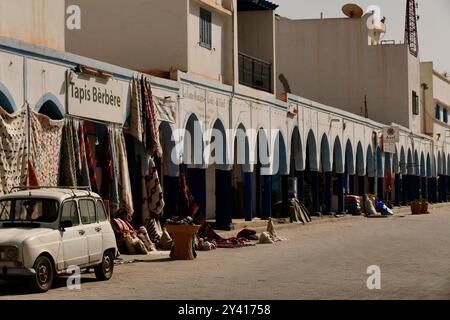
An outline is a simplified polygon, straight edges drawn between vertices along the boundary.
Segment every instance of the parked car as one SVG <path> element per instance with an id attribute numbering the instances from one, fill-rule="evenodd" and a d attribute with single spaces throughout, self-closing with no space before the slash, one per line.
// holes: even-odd
<path id="1" fill-rule="evenodd" d="M 117 252 L 116 239 L 102 200 L 99 195 L 88 191 L 67 189 L 35 188 L 37 189 L 24 189 L 0 197 L 0 277 L 9 280 L 25 277 L 36 292 L 46 292 L 52 287 L 53 281 L 58 275 L 67 274 L 68 269 L 76 266 L 81 269 L 94 268 L 97 279 L 102 280 L 109 280 L 113 274 L 115 256 Z"/>

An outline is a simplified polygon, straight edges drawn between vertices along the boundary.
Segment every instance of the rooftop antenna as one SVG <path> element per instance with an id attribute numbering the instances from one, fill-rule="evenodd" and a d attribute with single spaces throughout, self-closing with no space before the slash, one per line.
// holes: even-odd
<path id="1" fill-rule="evenodd" d="M 364 13 L 363 9 L 359 6 L 355 4 L 349 3 L 350 4 L 345 4 L 342 9 L 342 11 L 347 17 L 352 18 L 360 18 L 362 17 Z"/>
<path id="2" fill-rule="evenodd" d="M 419 52 L 418 33 L 417 24 L 418 17 L 415 10 L 419 7 L 415 0 L 407 0 L 406 12 L 405 31 L 405 44 L 408 44 L 410 52 L 413 56 L 417 57 Z"/>

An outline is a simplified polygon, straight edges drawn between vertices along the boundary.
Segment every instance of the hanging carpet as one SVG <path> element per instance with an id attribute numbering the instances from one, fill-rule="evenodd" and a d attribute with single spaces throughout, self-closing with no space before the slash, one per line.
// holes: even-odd
<path id="1" fill-rule="evenodd" d="M 2 195 L 10 192 L 12 188 L 26 184 L 27 176 L 27 148 L 26 125 L 26 107 L 13 114 L 8 114 L 4 109 L 0 107 L 0 182 L 0 195 Z"/>

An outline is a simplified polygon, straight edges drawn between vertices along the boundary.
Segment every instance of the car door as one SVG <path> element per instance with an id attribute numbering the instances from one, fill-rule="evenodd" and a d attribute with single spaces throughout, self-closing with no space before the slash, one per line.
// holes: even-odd
<path id="1" fill-rule="evenodd" d="M 116 241 L 115 237 L 114 232 L 112 229 L 111 225 L 102 200 L 98 199 L 96 201 L 96 207 L 97 219 L 100 225 L 102 234 L 103 244 L 103 249 L 105 250 L 109 249 L 117 247 L 116 246 Z"/>
<path id="2" fill-rule="evenodd" d="M 71 266 L 81 266 L 89 263 L 89 259 L 88 242 L 83 225 L 80 224 L 80 218 L 76 202 L 72 200 L 63 203 L 61 218 L 61 223 L 69 221 L 72 226 L 65 228 L 62 232 L 62 240 L 64 264 L 65 270 Z"/>
<path id="3" fill-rule="evenodd" d="M 86 235 L 88 243 L 89 259 L 89 264 L 93 264 L 100 263 L 103 255 L 103 241 L 102 236 L 101 227 L 97 220 L 96 215 L 96 206 L 94 200 L 90 199 L 80 199 L 79 202 L 80 210 L 80 214 Z"/>

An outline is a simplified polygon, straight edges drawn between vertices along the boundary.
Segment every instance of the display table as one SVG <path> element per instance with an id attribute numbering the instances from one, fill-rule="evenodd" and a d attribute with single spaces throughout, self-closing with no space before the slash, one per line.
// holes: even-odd
<path id="1" fill-rule="evenodd" d="M 171 258 L 175 260 L 194 260 L 195 258 L 193 252 L 193 238 L 199 230 L 200 226 L 192 225 L 183 225 L 167 224 L 166 229 L 172 236 L 174 244 L 173 245 L 173 249 L 171 253 Z"/>

